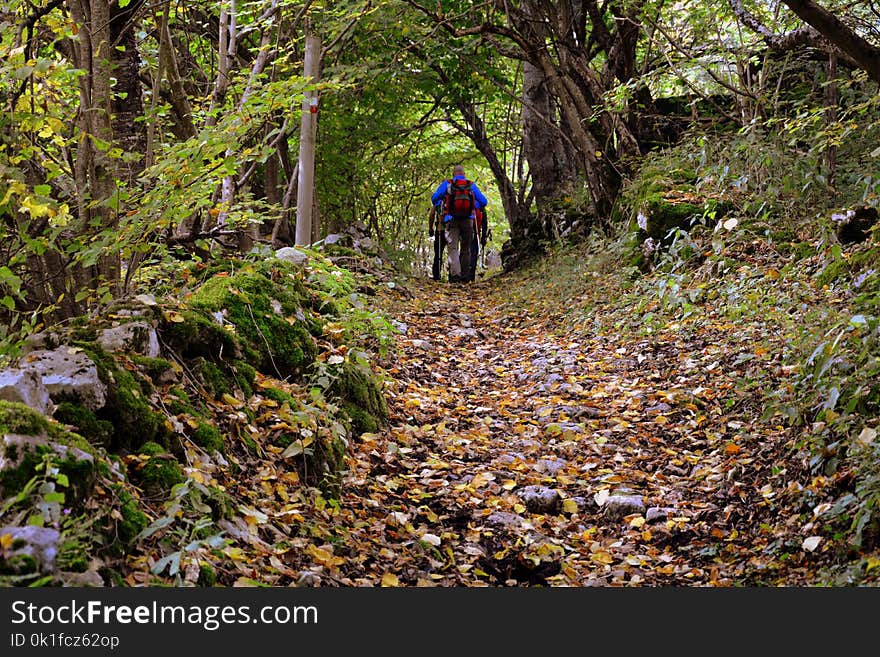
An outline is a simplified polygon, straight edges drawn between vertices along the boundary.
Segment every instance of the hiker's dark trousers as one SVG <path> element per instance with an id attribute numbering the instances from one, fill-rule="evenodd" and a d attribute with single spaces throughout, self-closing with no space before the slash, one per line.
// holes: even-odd
<path id="1" fill-rule="evenodd" d="M 437 229 L 434 234 L 434 256 L 432 266 L 432 278 L 436 281 L 440 281 L 442 276 L 443 256 L 443 252 L 446 242 L 445 232 L 441 230 Z"/>
<path id="2" fill-rule="evenodd" d="M 446 225 L 446 237 L 448 246 L 449 280 L 466 280 L 470 279 L 471 246 L 473 241 L 474 223 L 473 218 L 453 218 Z"/>

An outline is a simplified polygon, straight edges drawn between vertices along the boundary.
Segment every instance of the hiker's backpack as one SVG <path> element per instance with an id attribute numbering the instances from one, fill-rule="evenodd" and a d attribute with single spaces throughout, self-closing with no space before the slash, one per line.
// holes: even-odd
<path id="1" fill-rule="evenodd" d="M 454 218 L 470 218 L 475 210 L 476 204 L 473 189 L 473 185 L 470 180 L 462 179 L 454 179 L 448 181 L 446 195 L 446 214 L 450 215 Z"/>

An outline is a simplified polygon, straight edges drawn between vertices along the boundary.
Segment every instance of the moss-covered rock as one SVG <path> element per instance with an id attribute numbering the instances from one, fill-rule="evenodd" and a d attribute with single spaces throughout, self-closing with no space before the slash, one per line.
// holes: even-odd
<path id="1" fill-rule="evenodd" d="M 155 384 L 171 381 L 177 378 L 179 367 L 172 362 L 166 359 L 143 356 L 136 354 L 131 354 L 131 359 L 138 367 L 138 369 L 149 377 L 151 381 Z"/>
<path id="2" fill-rule="evenodd" d="M 104 406 L 95 412 L 97 419 L 109 422 L 114 428 L 112 440 L 107 447 L 111 451 L 123 451 L 135 449 L 145 442 L 153 440 L 166 440 L 168 433 L 162 413 L 154 409 L 149 401 L 153 388 L 149 381 L 121 366 L 112 355 L 106 353 L 99 345 L 92 343 L 79 343 L 78 345 L 97 366 L 100 379 L 107 385 L 107 394 Z"/>
<path id="3" fill-rule="evenodd" d="M 638 225 L 638 219 L 634 228 L 641 230 L 645 238 L 649 237 L 660 243 L 670 239 L 670 233 L 677 229 L 687 232 L 696 224 L 714 223 L 730 211 L 730 203 L 713 198 L 699 198 L 692 194 L 665 191 L 653 193 L 642 201 L 639 211 L 644 218 L 643 225 Z"/>
<path id="4" fill-rule="evenodd" d="M 261 388 L 261 394 L 265 397 L 274 401 L 281 405 L 287 404 L 291 408 L 297 408 L 298 405 L 296 399 L 286 391 L 271 387 Z"/>
<path id="5" fill-rule="evenodd" d="M 111 443 L 114 433 L 114 427 L 110 421 L 99 419 L 93 411 L 73 402 L 61 402 L 57 407 L 53 415 L 54 419 L 74 428 L 76 432 L 84 437 L 91 443 L 95 445 L 107 446 Z"/>
<path id="6" fill-rule="evenodd" d="M 227 358 L 239 359 L 250 356 L 236 335 L 222 326 L 207 313 L 184 308 L 181 312 L 165 316 L 159 327 L 160 336 L 170 349 L 186 359 L 201 357 L 210 359 Z"/>
<path id="7" fill-rule="evenodd" d="M 344 440 L 339 437 L 329 438 L 329 437 L 318 444 L 309 461 L 309 465 L 318 475 L 317 485 L 327 497 L 337 498 L 342 492 L 341 484 L 342 478 L 341 476 L 346 467 L 345 458 L 347 446 Z"/>
<path id="8" fill-rule="evenodd" d="M 317 351 L 310 329 L 317 322 L 304 312 L 304 300 L 307 296 L 297 278 L 283 277 L 284 267 L 280 262 L 277 273 L 264 264 L 255 264 L 231 275 L 215 276 L 204 283 L 188 301 L 190 308 L 210 314 L 220 313 L 225 321 L 235 326 L 235 333 L 258 357 L 252 362 L 261 371 L 277 374 L 282 377 L 302 373 L 315 359 Z"/>
<path id="9" fill-rule="evenodd" d="M 242 393 L 245 399 L 252 397 L 254 393 L 254 386 L 256 378 L 256 369 L 244 361 L 236 361 L 231 368 L 232 374 L 239 389 Z"/>
<path id="10" fill-rule="evenodd" d="M 175 387 L 169 390 L 169 395 L 164 402 L 169 412 L 175 415 L 180 415 L 187 414 L 195 417 L 199 414 L 188 393 L 183 389 L 179 387 Z"/>
<path id="11" fill-rule="evenodd" d="M 388 416 L 388 409 L 386 401 L 372 372 L 366 367 L 349 360 L 337 367 L 337 375 L 330 387 L 329 392 L 331 396 L 338 398 L 351 423 L 351 430 L 356 435 L 366 432 L 374 432 L 386 423 Z"/>
<path id="12" fill-rule="evenodd" d="M 38 573 L 38 564 L 36 559 L 33 555 L 21 553 L 17 553 L 6 557 L 0 557 L 0 575 L 7 575 L 20 576 L 34 574 Z"/>
<path id="13" fill-rule="evenodd" d="M 93 484 L 96 476 L 96 450 L 82 436 L 68 431 L 21 403 L 0 401 L 0 483 L 0 499 L 17 494 L 39 472 L 44 459 L 49 458 L 62 474 L 68 477 L 71 504 L 85 496 Z"/>
<path id="14" fill-rule="evenodd" d="M 214 399 L 219 399 L 225 394 L 232 394 L 234 391 L 234 381 L 230 373 L 226 371 L 225 367 L 205 358 L 199 357 L 192 362 L 191 369 L 193 373 L 210 397 Z"/>

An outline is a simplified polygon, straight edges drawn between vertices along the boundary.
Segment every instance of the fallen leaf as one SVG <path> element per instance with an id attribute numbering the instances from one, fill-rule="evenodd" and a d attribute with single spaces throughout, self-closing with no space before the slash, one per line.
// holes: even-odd
<path id="1" fill-rule="evenodd" d="M 382 587 L 399 587 L 399 579 L 395 574 L 386 572 L 382 577 L 381 582 Z"/>
<path id="2" fill-rule="evenodd" d="M 479 488 L 487 484 L 495 479 L 495 477 L 492 473 L 486 472 L 480 472 L 472 478 L 471 485 L 475 488 Z"/>
<path id="3" fill-rule="evenodd" d="M 874 428 L 864 427 L 857 438 L 858 442 L 863 445 L 870 445 L 875 439 L 877 435 L 877 431 Z"/>
<path id="4" fill-rule="evenodd" d="M 802 548 L 808 552 L 812 552 L 817 549 L 823 538 L 819 536 L 811 536 L 804 539 L 802 543 Z"/>

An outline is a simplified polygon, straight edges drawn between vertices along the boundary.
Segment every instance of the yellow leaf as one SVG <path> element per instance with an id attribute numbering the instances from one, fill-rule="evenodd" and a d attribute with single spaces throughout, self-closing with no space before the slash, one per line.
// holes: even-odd
<path id="1" fill-rule="evenodd" d="M 398 578 L 395 574 L 386 572 L 382 577 L 381 584 L 384 587 L 399 587 L 399 582 Z"/>
<path id="2" fill-rule="evenodd" d="M 507 480 L 506 480 L 502 483 L 502 487 L 506 490 L 511 490 L 516 487 L 516 481 L 509 479 Z"/>
<path id="3" fill-rule="evenodd" d="M 598 563 L 605 564 L 609 564 L 613 563 L 613 558 L 611 554 L 602 550 L 591 555 L 591 560 Z"/>
<path id="4" fill-rule="evenodd" d="M 578 505 L 574 499 L 569 498 L 564 500 L 563 501 L 563 511 L 572 514 L 578 512 Z"/>
<path id="5" fill-rule="evenodd" d="M 227 393 L 222 393 L 222 400 L 227 404 L 237 409 L 244 406 L 244 402 Z"/>
<path id="6" fill-rule="evenodd" d="M 5 549 L 9 548 L 12 544 L 14 539 L 12 533 L 8 533 L 0 536 L 0 549 Z"/>
<path id="7" fill-rule="evenodd" d="M 495 477 L 493 474 L 486 472 L 480 472 L 472 479 L 471 484 L 474 488 L 479 488 L 487 484 L 495 479 Z"/>
<path id="8" fill-rule="evenodd" d="M 728 454 L 732 455 L 737 453 L 742 450 L 739 446 L 733 443 L 728 443 L 730 444 L 726 445 L 724 451 Z"/>
<path id="9" fill-rule="evenodd" d="M 633 527 L 638 529 L 644 526 L 647 520 L 642 516 L 636 516 L 630 520 L 629 524 Z"/>
<path id="10" fill-rule="evenodd" d="M 306 551 L 312 558 L 317 563 L 326 567 L 332 568 L 337 565 L 344 563 L 344 558 L 334 556 L 331 551 L 318 547 L 313 544 L 309 544 Z"/>
<path id="11" fill-rule="evenodd" d="M 175 311 L 167 311 L 163 314 L 166 320 L 174 323 L 182 323 L 186 320 L 181 314 Z"/>
<path id="12" fill-rule="evenodd" d="M 225 555 L 234 561 L 245 561 L 245 554 L 241 548 L 237 547 L 227 546 L 223 551 Z"/>
<path id="13" fill-rule="evenodd" d="M 526 509 L 527 508 L 523 505 L 519 503 L 515 504 L 513 508 L 516 513 L 523 513 Z"/>

